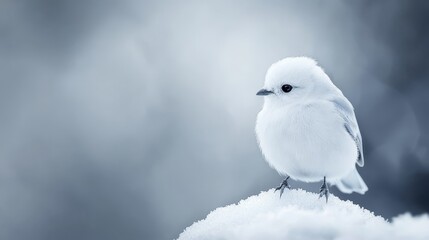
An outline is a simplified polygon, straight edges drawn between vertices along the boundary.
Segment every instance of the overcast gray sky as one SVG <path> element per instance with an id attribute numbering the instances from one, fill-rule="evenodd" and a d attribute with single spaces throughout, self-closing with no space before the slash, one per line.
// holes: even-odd
<path id="1" fill-rule="evenodd" d="M 429 180 L 428 125 L 429 120 L 428 105 L 429 5 L 427 1 L 290 1 L 89 1 L 43 0 L 27 1 L 1 0 L 0 9 L 0 239 L 172 239 L 193 222 L 204 217 L 212 210 L 278 185 L 282 179 L 263 159 L 256 142 L 254 131 L 255 119 L 263 101 L 254 95 L 263 84 L 265 73 L 270 64 L 284 57 L 305 55 L 315 58 L 355 106 L 363 137 L 366 165 L 360 171 L 370 189 L 366 195 L 344 195 L 333 189 L 342 199 L 351 199 L 377 214 L 389 217 L 408 211 L 419 213 L 429 210 L 429 194 L 426 184 Z M 319 185 L 292 182 L 291 186 L 316 191 Z"/>

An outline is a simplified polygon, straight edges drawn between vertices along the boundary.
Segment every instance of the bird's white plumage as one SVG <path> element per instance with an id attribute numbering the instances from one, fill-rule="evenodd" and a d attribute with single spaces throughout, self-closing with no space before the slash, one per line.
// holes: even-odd
<path id="1" fill-rule="evenodd" d="M 354 191 L 362 194 L 368 189 L 356 170 L 356 163 L 363 166 L 363 153 L 361 136 L 352 105 L 332 82 L 322 69 L 314 60 L 306 57 L 286 58 L 272 65 L 267 72 L 264 89 L 273 93 L 266 96 L 263 108 L 257 117 L 256 132 L 260 147 L 268 163 L 281 174 L 289 176 L 294 179 L 307 182 L 321 181 L 326 175 L 327 181 L 338 186 L 341 191 L 349 193 Z M 282 89 L 283 84 L 288 84 L 293 87 L 292 91 L 285 93 Z"/>

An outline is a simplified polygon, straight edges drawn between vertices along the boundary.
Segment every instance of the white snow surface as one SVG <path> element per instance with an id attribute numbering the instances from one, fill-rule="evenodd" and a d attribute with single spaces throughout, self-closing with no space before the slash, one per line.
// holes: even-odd
<path id="1" fill-rule="evenodd" d="M 323 198 L 319 199 L 317 194 L 307 192 L 303 190 L 286 190 L 281 199 L 277 193 L 272 189 L 256 196 L 252 196 L 235 204 L 215 209 L 203 220 L 196 222 L 181 233 L 178 240 L 201 239 L 292 239 L 304 240 L 345 239 L 349 240 L 360 239 L 429 239 L 429 216 L 425 214 L 414 217 L 407 213 L 396 217 L 390 222 L 355 204 L 350 201 L 344 201 L 331 194 L 327 204 Z"/>

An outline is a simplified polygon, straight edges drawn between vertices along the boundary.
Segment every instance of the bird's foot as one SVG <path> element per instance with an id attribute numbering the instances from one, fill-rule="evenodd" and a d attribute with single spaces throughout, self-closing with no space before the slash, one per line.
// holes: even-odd
<path id="1" fill-rule="evenodd" d="M 285 188 L 291 189 L 290 185 L 288 183 L 288 179 L 290 178 L 289 176 L 284 180 L 283 181 L 280 186 L 275 189 L 275 192 L 279 190 L 280 190 L 280 199 L 283 193 Z"/>
<path id="2" fill-rule="evenodd" d="M 326 200 L 327 203 L 328 201 L 329 194 L 329 190 L 328 186 L 326 182 L 326 177 L 324 177 L 324 180 L 322 185 L 320 189 L 319 198 L 322 198 L 320 197 L 325 196 Z"/>

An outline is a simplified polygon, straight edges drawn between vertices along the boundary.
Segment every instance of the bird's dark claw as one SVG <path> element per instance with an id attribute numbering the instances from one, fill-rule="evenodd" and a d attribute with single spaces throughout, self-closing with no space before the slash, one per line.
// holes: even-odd
<path id="1" fill-rule="evenodd" d="M 323 196 L 325 196 L 326 200 L 326 204 L 328 201 L 329 193 L 329 189 L 327 184 L 326 181 L 326 177 L 324 177 L 324 180 L 322 185 L 320 189 L 319 198 L 319 199 Z"/>
<path id="2" fill-rule="evenodd" d="M 279 190 L 280 190 L 280 199 L 283 193 L 285 188 L 291 189 L 290 185 L 288 183 L 288 179 L 290 178 L 289 176 L 284 180 L 283 181 L 280 186 L 275 189 L 275 192 Z"/>

